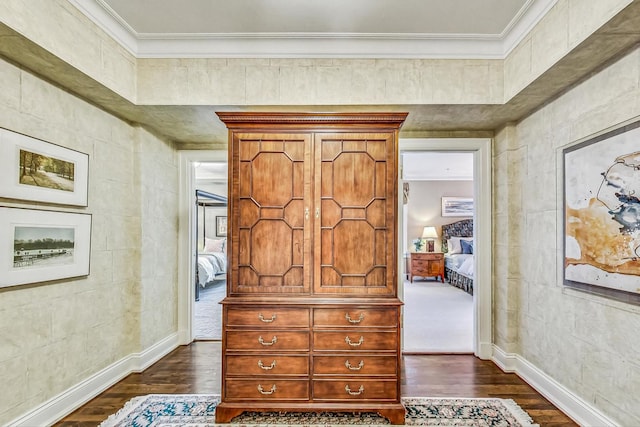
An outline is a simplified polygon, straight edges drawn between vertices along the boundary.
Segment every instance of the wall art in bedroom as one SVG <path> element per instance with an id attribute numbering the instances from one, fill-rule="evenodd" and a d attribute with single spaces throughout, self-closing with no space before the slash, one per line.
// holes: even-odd
<path id="1" fill-rule="evenodd" d="M 441 201 L 442 207 L 441 205 L 442 211 L 441 216 L 446 217 L 473 217 L 474 207 L 474 203 L 473 198 L 465 197 L 442 197 Z"/>
<path id="2" fill-rule="evenodd" d="M 227 236 L 227 216 L 216 216 L 216 236 L 220 237 L 224 237 Z"/>
<path id="3" fill-rule="evenodd" d="M 0 197 L 66 205 L 87 206 L 88 192 L 88 155 L 83 153 L 15 132 L 0 127 Z"/>
<path id="4" fill-rule="evenodd" d="M 640 198 L 640 121 L 603 134 L 567 148 L 563 150 L 564 166 L 564 285 L 627 302 L 640 303 Z"/>
<path id="5" fill-rule="evenodd" d="M 17 208 L 0 207 L 0 244 L 5 246 L 0 252 L 0 287 L 4 287 L 84 276 L 89 274 L 91 224 L 92 216 L 88 214 L 71 213 Z"/>

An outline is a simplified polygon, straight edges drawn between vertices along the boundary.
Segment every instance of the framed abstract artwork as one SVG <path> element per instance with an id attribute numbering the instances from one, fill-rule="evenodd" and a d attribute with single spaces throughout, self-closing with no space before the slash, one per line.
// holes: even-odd
<path id="1" fill-rule="evenodd" d="M 90 260 L 91 214 L 84 214 L 16 208 L 0 207 L 0 274 L 0 287 L 4 287 L 84 276 L 89 274 Z"/>
<path id="2" fill-rule="evenodd" d="M 592 138 L 563 150 L 564 170 L 564 285 L 626 302 L 640 303 L 640 198 L 640 121 Z"/>
<path id="3" fill-rule="evenodd" d="M 445 217 L 449 216 L 468 217 L 473 217 L 474 209 L 474 202 L 473 198 L 465 197 L 442 197 L 441 201 L 442 207 L 441 216 Z"/>
<path id="4" fill-rule="evenodd" d="M 88 194 L 88 155 L 83 153 L 12 131 L 0 127 L 0 197 L 23 200 L 59 204 L 64 205 L 87 206 Z"/>

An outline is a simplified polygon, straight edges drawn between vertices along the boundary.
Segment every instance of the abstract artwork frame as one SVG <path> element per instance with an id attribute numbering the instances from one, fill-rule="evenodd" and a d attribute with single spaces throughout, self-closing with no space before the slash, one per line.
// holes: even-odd
<path id="1" fill-rule="evenodd" d="M 441 197 L 441 217 L 473 217 L 474 211 L 474 199 L 469 197 Z"/>
<path id="2" fill-rule="evenodd" d="M 629 303 L 640 304 L 640 198 L 640 120 L 586 140 L 563 150 L 563 284 L 568 287 Z"/>
<path id="3" fill-rule="evenodd" d="M 88 203 L 88 177 L 89 155 L 0 127 L 0 197 L 30 201 L 86 207 Z"/>
<path id="4" fill-rule="evenodd" d="M 92 214 L 63 212 L 7 207 L 0 207 L 0 239 L 2 243 L 0 251 L 0 288 L 18 285 L 37 283 L 89 275 L 90 264 L 91 232 Z"/>
<path id="5" fill-rule="evenodd" d="M 227 216 L 216 216 L 216 236 L 219 237 L 226 237 L 227 235 Z"/>

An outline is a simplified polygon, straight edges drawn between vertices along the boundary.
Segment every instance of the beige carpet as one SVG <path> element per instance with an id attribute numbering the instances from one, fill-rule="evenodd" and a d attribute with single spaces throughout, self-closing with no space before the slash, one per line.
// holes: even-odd
<path id="1" fill-rule="evenodd" d="M 473 297 L 465 292 L 451 285 L 431 280 L 414 278 L 414 282 L 404 281 L 404 330 L 403 351 L 408 352 L 441 353 L 473 353 Z"/>

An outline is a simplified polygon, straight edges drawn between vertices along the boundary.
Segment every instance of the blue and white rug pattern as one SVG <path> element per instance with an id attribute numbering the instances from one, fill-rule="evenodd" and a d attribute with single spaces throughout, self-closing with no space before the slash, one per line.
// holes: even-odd
<path id="1" fill-rule="evenodd" d="M 406 409 L 405 424 L 410 425 L 437 426 L 512 427 L 536 427 L 529 415 L 512 400 L 493 398 L 417 398 L 403 398 L 402 402 Z M 102 423 L 99 427 L 202 427 L 220 425 L 215 423 L 215 409 L 220 399 L 219 395 L 184 394 L 180 395 L 153 394 L 134 398 L 128 402 L 122 409 Z M 273 427 L 286 425 L 323 426 L 357 425 L 378 426 L 390 424 L 386 419 L 374 413 L 353 414 L 349 413 L 265 413 L 247 412 L 233 419 L 231 425 L 236 427 L 249 426 Z"/>

